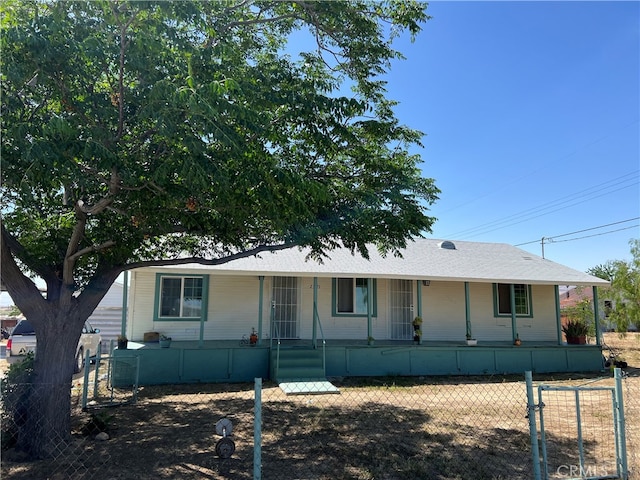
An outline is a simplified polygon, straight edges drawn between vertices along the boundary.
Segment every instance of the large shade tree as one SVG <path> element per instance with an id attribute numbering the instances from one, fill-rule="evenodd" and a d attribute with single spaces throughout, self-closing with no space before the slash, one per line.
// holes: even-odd
<path id="1" fill-rule="evenodd" d="M 411 237 L 430 231 L 434 219 L 426 214 L 439 193 L 432 180 L 422 176 L 413 146 L 420 145 L 421 133 L 400 124 L 394 113 L 394 102 L 386 97 L 384 75 L 401 54 L 391 46 L 396 35 L 416 35 L 427 19 L 426 4 L 408 0 L 379 2 L 251 1 L 87 1 L 2 1 L 1 50 L 2 280 L 17 305 L 36 328 L 38 341 L 33 392 L 24 410 L 30 413 L 19 444 L 35 456 L 47 456 L 70 431 L 70 386 L 76 345 L 84 323 L 117 277 L 124 271 L 143 266 L 191 263 L 215 264 L 293 246 L 309 246 L 318 258 L 340 244 L 366 256 L 368 243 L 393 254 Z M 46 282 L 46 296 L 41 294 L 33 277 Z"/>
<path id="2" fill-rule="evenodd" d="M 591 268 L 586 272 L 611 282 L 611 286 L 603 290 L 603 297 L 608 299 L 610 303 L 604 310 L 609 320 L 616 328 L 617 332 L 626 332 L 631 325 L 640 328 L 640 239 L 633 239 L 629 241 L 631 257 L 630 261 L 618 260 L 611 260 Z"/>

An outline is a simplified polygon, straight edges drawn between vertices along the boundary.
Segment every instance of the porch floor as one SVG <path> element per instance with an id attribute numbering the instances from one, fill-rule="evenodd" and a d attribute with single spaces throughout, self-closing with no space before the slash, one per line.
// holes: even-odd
<path id="1" fill-rule="evenodd" d="M 411 340 L 375 340 L 374 347 L 428 347 L 432 348 L 436 347 L 449 348 L 453 347 L 484 348 L 510 348 L 515 349 L 540 347 L 545 348 L 567 348 L 598 347 L 595 343 L 584 345 L 569 345 L 565 343 L 560 344 L 550 341 L 523 341 L 521 346 L 515 346 L 511 341 L 487 341 L 479 340 L 477 345 L 469 346 L 463 341 L 439 341 L 427 340 L 418 344 Z M 202 348 L 206 349 L 227 348 L 277 348 L 277 342 L 265 340 L 255 345 L 244 344 L 237 340 L 205 340 L 201 342 L 197 340 L 173 340 L 169 348 L 174 349 L 193 349 Z M 370 347 L 366 340 L 333 339 L 324 341 L 327 347 Z M 287 339 L 281 341 L 281 348 L 312 347 L 312 342 L 308 339 Z M 128 350 L 136 350 L 141 348 L 150 349 L 161 349 L 159 342 L 143 342 L 129 341 Z M 318 348 L 322 348 L 322 340 L 317 340 Z"/>

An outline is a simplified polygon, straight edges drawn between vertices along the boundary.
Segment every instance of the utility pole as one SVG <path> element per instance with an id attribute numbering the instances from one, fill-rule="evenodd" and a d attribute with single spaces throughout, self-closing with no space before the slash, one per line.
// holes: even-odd
<path id="1" fill-rule="evenodd" d="M 543 260 L 545 257 L 544 249 L 544 245 L 545 237 L 542 237 L 541 239 L 542 255 Z"/>

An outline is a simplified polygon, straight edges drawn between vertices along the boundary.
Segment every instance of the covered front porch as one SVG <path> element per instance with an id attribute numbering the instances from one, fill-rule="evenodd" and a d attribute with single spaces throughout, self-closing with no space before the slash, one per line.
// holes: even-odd
<path id="1" fill-rule="evenodd" d="M 424 341 L 419 345 L 409 341 L 383 340 L 369 346 L 366 341 L 340 340 L 328 340 L 314 349 L 310 340 L 294 340 L 278 342 L 264 342 L 260 345 L 249 346 L 236 341 L 212 340 L 208 341 L 172 341 L 170 348 L 161 348 L 157 342 L 143 343 L 129 342 L 129 349 L 113 351 L 118 373 L 114 377 L 118 383 L 128 383 L 135 380 L 133 365 L 140 364 L 136 379 L 139 385 L 218 382 L 251 382 L 254 378 L 277 379 L 278 362 L 283 362 L 287 352 L 294 351 L 305 357 L 315 355 L 320 358 L 325 377 L 373 376 L 414 376 L 516 374 L 529 370 L 537 373 L 599 371 L 604 367 L 600 345 L 559 345 L 553 342 L 527 342 L 517 347 L 508 342 L 481 342 L 473 347 L 461 342 Z"/>
<path id="2" fill-rule="evenodd" d="M 372 278 L 346 278 L 349 306 L 340 304 L 340 276 L 267 277 L 253 274 L 197 275 L 181 272 L 145 271 L 136 273 L 137 301 L 132 304 L 130 325 L 123 314 L 122 332 L 137 340 L 151 333 L 159 333 L 173 338 L 170 348 L 161 348 L 157 342 L 129 342 L 129 349 L 113 351 L 117 363 L 140 365 L 136 375 L 139 385 L 183 383 L 228 382 L 250 382 L 257 378 L 270 379 L 282 383 L 290 380 L 341 377 L 523 374 L 524 370 L 539 373 L 601 371 L 604 365 L 598 338 L 586 345 L 567 345 L 563 339 L 558 284 L 519 285 L 494 283 Z M 161 316 L 160 305 L 169 304 L 163 296 L 163 281 L 179 284 L 186 279 L 198 281 L 201 304 L 195 317 Z M 596 286 L 594 292 L 594 328 L 600 330 Z M 468 345 L 464 338 L 477 339 L 477 345 Z M 524 301 L 522 308 L 517 307 L 516 298 Z M 415 336 L 416 326 L 423 333 Z"/>

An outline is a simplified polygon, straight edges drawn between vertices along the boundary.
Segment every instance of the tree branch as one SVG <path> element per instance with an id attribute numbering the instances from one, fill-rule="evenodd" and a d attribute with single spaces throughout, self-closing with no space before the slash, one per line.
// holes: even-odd
<path id="1" fill-rule="evenodd" d="M 129 28 L 135 19 L 137 14 L 134 12 L 129 20 L 121 26 L 120 33 L 120 46 L 119 63 L 118 86 L 118 127 L 115 142 L 119 141 L 123 134 L 124 130 L 124 85 L 125 53 L 129 43 L 126 39 L 126 33 Z M 115 7 L 112 3 L 112 9 L 115 14 Z"/>
<path id="2" fill-rule="evenodd" d="M 281 16 L 262 18 L 260 17 L 248 20 L 234 21 L 222 26 L 219 30 L 219 37 L 225 36 L 226 32 L 236 27 L 243 27 L 253 25 L 260 25 L 278 22 L 287 19 L 305 20 L 296 14 L 286 14 Z M 251 2 L 244 1 L 234 7 L 230 7 L 225 10 L 232 11 L 242 7 L 250 3 Z M 214 38 L 210 36 L 205 45 L 206 48 L 211 48 L 214 44 Z"/>
<path id="3" fill-rule="evenodd" d="M 68 256 L 66 260 L 74 262 L 81 257 L 90 253 L 95 253 L 100 251 L 112 247 L 117 243 L 113 240 L 109 240 L 101 244 L 90 246 L 78 251 L 72 255 Z"/>
<path id="4" fill-rule="evenodd" d="M 34 302 L 29 302 L 28 308 L 43 308 L 45 301 L 34 282 L 23 274 L 15 259 L 23 249 L 21 245 L 11 236 L 2 222 L 0 226 L 1 231 L 0 236 L 0 262 L 2 266 L 1 273 L 2 282 L 6 285 L 7 290 L 12 298 L 28 298 Z M 23 308 L 23 313 L 28 314 Z M 35 305 L 36 301 L 39 305 Z"/>
<path id="5" fill-rule="evenodd" d="M 90 207 L 85 204 L 82 200 L 78 200 L 76 206 L 76 210 L 79 214 L 81 212 L 87 215 L 95 215 L 99 214 L 109 207 L 113 202 L 114 197 L 120 189 L 120 177 L 116 167 L 112 167 L 111 173 L 111 177 L 109 181 L 109 193 L 105 197 L 101 199 L 94 205 Z"/>
<path id="6" fill-rule="evenodd" d="M 221 258 L 209 259 L 201 257 L 189 257 L 170 259 L 162 259 L 143 261 L 127 264 L 123 270 L 129 270 L 143 267 L 162 266 L 183 265 L 193 263 L 205 265 L 221 265 L 232 261 L 257 255 L 266 252 L 274 252 L 291 248 L 297 245 L 295 241 L 276 245 L 261 245 L 251 249 L 235 253 Z"/>

